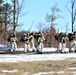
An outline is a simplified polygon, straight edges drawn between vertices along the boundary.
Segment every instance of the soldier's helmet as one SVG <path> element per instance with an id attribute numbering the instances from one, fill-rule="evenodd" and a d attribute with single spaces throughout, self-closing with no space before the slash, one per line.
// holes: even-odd
<path id="1" fill-rule="evenodd" d="M 40 30 L 39 33 L 41 33 Z"/>
<path id="2" fill-rule="evenodd" d="M 34 32 L 31 32 L 30 35 L 34 35 Z"/>
<path id="3" fill-rule="evenodd" d="M 39 34 L 42 34 L 41 30 L 40 32 L 39 30 Z"/>
<path id="4" fill-rule="evenodd" d="M 26 36 L 28 34 L 25 33 L 22 35 Z"/>
<path id="5" fill-rule="evenodd" d="M 14 37 L 13 33 L 12 35 L 11 33 L 11 37 Z"/>

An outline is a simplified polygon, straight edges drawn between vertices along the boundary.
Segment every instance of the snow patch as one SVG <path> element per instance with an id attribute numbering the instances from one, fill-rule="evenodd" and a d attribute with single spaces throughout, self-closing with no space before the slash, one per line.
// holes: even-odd
<path id="1" fill-rule="evenodd" d="M 64 71 L 63 71 L 58 71 L 60 72 L 55 72 L 59 74 L 64 73 Z"/>
<path id="2" fill-rule="evenodd" d="M 67 68 L 70 70 L 76 70 L 76 67 L 69 67 L 71 68 Z"/>
<path id="3" fill-rule="evenodd" d="M 56 52 L 57 50 L 57 48 L 50 47 L 52 48 L 46 47 L 48 48 L 44 48 L 43 47 L 42 52 Z"/>
<path id="4" fill-rule="evenodd" d="M 51 72 L 41 72 L 34 74 L 31 75 L 37 75 L 48 74 L 52 74 L 56 72 L 53 71 Z"/>
<path id="5" fill-rule="evenodd" d="M 52 74 L 56 73 L 60 74 L 64 73 L 64 71 L 54 72 L 56 71 L 53 71 L 49 72 L 41 72 L 34 74 L 31 75 L 41 75 L 46 74 L 44 75 L 48 74 Z"/>
<path id="6" fill-rule="evenodd" d="M 0 43 L 0 50 L 4 50 L 2 51 L 9 50 L 11 48 L 6 45 L 1 45 Z"/>
<path id="7" fill-rule="evenodd" d="M 0 72 L 5 72 L 9 73 L 18 72 L 18 70 L 3 70 Z"/>

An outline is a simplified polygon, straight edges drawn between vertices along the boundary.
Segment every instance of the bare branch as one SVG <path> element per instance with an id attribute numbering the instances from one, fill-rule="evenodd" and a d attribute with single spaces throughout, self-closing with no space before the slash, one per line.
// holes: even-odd
<path id="1" fill-rule="evenodd" d="M 57 6 L 57 4 L 56 4 L 52 7 L 51 8 L 51 14 L 49 14 L 47 13 L 45 18 L 47 22 L 49 22 L 51 26 L 52 27 L 53 27 L 58 23 L 55 23 L 56 20 L 60 18 L 62 18 L 59 14 L 60 10 Z"/>
<path id="2" fill-rule="evenodd" d="M 68 7 L 66 5 L 66 7 L 70 14 L 72 14 L 72 13 Z"/>
<path id="3" fill-rule="evenodd" d="M 76 16 L 76 0 L 69 0 L 71 1 L 70 5 L 71 3 L 71 9 L 68 9 L 67 5 L 66 7 L 69 12 L 70 12 L 71 18 L 72 31 L 73 33 L 74 27 Z"/>

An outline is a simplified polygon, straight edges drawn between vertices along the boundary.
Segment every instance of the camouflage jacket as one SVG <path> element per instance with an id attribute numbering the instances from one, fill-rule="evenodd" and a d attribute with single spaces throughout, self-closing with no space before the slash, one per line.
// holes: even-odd
<path id="1" fill-rule="evenodd" d="M 10 42 L 18 42 L 18 41 L 17 37 L 11 37 L 10 40 Z"/>

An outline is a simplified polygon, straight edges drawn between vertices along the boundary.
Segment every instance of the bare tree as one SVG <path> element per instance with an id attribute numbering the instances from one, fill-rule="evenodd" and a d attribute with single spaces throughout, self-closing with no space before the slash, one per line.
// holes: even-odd
<path id="1" fill-rule="evenodd" d="M 71 8 L 70 6 L 70 10 L 68 6 L 66 6 L 66 7 L 69 12 L 71 16 L 71 21 L 72 29 L 72 33 L 74 31 L 74 27 L 76 18 L 76 0 L 70 0 Z"/>
<path id="2" fill-rule="evenodd" d="M 69 33 L 67 32 L 71 29 L 68 28 L 69 22 L 65 24 L 63 28 L 62 26 L 61 29 L 65 30 L 65 33 Z"/>
<path id="3" fill-rule="evenodd" d="M 21 14 L 21 12 L 23 8 L 24 2 L 27 0 L 22 0 L 20 5 L 20 1 L 19 3 L 20 0 L 12 0 L 13 4 L 13 31 L 16 32 L 16 28 L 19 24 L 19 18 Z"/>
<path id="4" fill-rule="evenodd" d="M 61 18 L 63 17 L 59 15 L 60 10 L 57 5 L 56 3 L 52 8 L 51 6 L 51 14 L 48 14 L 47 12 L 46 16 L 45 20 L 46 18 L 46 22 L 50 23 L 50 28 L 48 33 L 46 34 L 51 38 L 47 41 L 50 41 L 50 46 L 52 46 L 54 41 L 54 37 L 56 33 L 55 28 L 54 26 L 57 25 L 56 20 L 60 18 Z"/>
<path id="5" fill-rule="evenodd" d="M 39 22 L 37 26 L 37 27 L 39 30 L 40 31 L 44 31 L 45 27 L 46 28 L 44 23 L 40 22 Z"/>
<path id="6" fill-rule="evenodd" d="M 46 22 L 49 22 L 51 26 L 51 28 L 55 26 L 54 25 L 58 24 L 54 22 L 59 18 L 60 18 L 62 17 L 58 14 L 60 11 L 60 10 L 57 6 L 57 4 L 56 4 L 52 7 L 51 8 L 51 14 L 48 14 L 47 12 L 46 16 L 45 20 L 46 18 Z"/>

